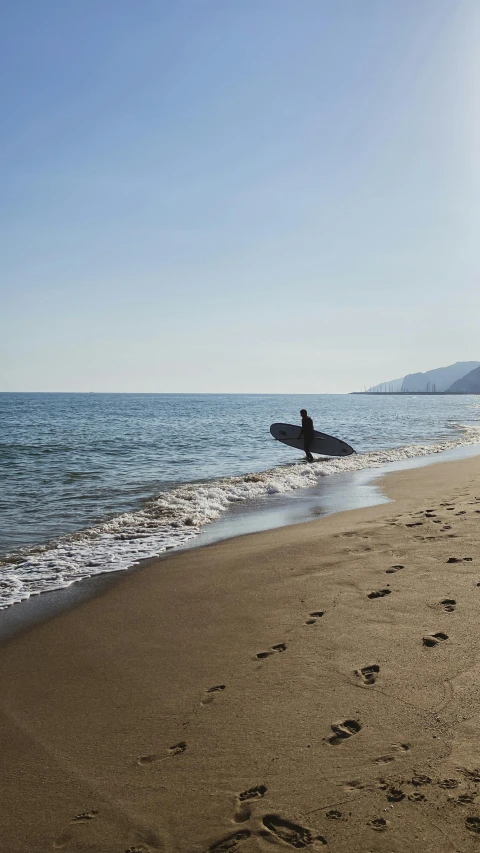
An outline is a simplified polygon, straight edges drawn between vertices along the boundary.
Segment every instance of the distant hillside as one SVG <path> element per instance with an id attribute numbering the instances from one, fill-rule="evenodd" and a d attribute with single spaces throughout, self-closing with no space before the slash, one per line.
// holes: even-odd
<path id="1" fill-rule="evenodd" d="M 376 385 L 368 389 L 367 388 L 368 392 L 396 392 L 401 391 L 404 377 L 394 380 Z"/>
<path id="2" fill-rule="evenodd" d="M 480 393 L 480 366 L 475 368 L 452 384 L 448 390 L 453 393 Z"/>
<path id="3" fill-rule="evenodd" d="M 380 392 L 384 393 L 403 392 L 443 392 L 450 390 L 451 386 L 480 367 L 480 361 L 471 361 L 467 362 L 458 362 L 449 366 L 435 369 L 422 373 L 409 374 L 401 378 L 378 384 L 367 389 L 368 393 Z"/>
<path id="4" fill-rule="evenodd" d="M 402 385 L 401 390 L 405 392 L 428 391 L 435 391 L 439 392 L 449 390 L 451 386 L 467 374 L 480 366 L 480 362 L 458 362 L 450 366 L 435 369 L 422 373 L 409 374 L 405 376 Z"/>

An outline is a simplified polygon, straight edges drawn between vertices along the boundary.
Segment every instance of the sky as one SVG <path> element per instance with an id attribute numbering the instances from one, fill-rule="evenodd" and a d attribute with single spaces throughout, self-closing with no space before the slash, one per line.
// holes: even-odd
<path id="1" fill-rule="evenodd" d="M 474 0 L 120 0 L 17 0 L 2 9 L 0 88 L 2 126 L 0 145 L 0 391 L 341 393 L 462 360 L 480 360 L 480 2 Z"/>

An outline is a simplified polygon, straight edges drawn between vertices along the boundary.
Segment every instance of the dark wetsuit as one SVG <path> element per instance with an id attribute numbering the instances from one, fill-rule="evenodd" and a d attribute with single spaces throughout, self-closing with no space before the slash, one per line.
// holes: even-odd
<path id="1" fill-rule="evenodd" d="M 299 438 L 303 437 L 304 441 L 304 448 L 307 458 L 307 460 L 311 462 L 314 461 L 310 449 L 311 442 L 313 441 L 314 435 L 314 430 L 313 423 L 312 419 L 308 416 L 302 416 L 302 426 Z"/>

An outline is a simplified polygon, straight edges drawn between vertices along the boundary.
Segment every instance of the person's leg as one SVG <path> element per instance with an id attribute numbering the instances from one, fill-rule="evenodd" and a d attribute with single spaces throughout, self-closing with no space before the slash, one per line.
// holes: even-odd
<path id="1" fill-rule="evenodd" d="M 306 454 L 307 460 L 307 461 L 312 462 L 314 461 L 313 457 L 310 451 L 310 449 L 311 439 L 306 437 L 305 436 L 304 443 L 304 449 Z"/>

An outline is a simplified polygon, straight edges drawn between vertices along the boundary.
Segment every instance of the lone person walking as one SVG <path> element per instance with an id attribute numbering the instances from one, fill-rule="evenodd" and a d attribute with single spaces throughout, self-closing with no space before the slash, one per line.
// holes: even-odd
<path id="1" fill-rule="evenodd" d="M 304 448 L 306 456 L 308 462 L 313 462 L 314 459 L 310 451 L 310 447 L 314 437 L 314 428 L 312 418 L 308 416 L 307 410 L 303 409 L 299 411 L 302 418 L 302 426 L 300 431 L 299 438 L 304 438 Z"/>

